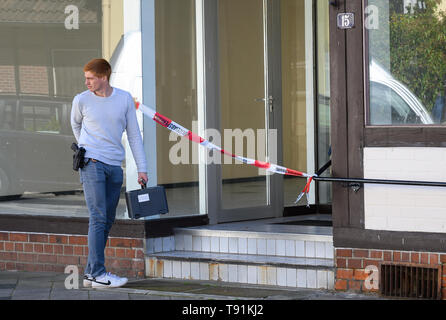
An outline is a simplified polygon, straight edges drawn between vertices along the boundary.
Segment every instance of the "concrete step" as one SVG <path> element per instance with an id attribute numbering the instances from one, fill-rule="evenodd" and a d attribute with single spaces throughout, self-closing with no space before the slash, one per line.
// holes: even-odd
<path id="1" fill-rule="evenodd" d="M 220 253 L 246 254 L 272 256 L 293 257 L 314 258 L 333 259 L 334 255 L 333 239 L 331 235 L 309 234 L 279 233 L 263 232 L 241 231 L 222 230 L 187 228 L 179 228 L 175 230 L 174 243 L 170 245 L 177 251 L 186 251 Z"/>
<path id="2" fill-rule="evenodd" d="M 146 256 L 146 276 L 154 278 L 164 278 L 198 280 L 206 280 L 239 283 L 266 285 L 282 287 L 325 289 L 333 289 L 334 283 L 334 259 L 320 258 L 287 257 L 268 255 L 256 255 L 189 251 L 181 250 L 150 254 Z"/>

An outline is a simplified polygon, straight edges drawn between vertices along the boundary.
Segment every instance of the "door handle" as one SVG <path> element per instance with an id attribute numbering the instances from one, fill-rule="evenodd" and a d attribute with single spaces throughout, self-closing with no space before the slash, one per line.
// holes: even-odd
<path id="1" fill-rule="evenodd" d="M 254 101 L 259 102 L 263 102 L 267 101 L 270 104 L 272 104 L 274 100 L 275 99 L 271 96 L 269 96 L 268 99 L 262 98 L 258 98 L 254 99 Z"/>
<path id="2" fill-rule="evenodd" d="M 272 112 L 273 110 L 273 106 L 274 98 L 271 96 L 269 96 L 268 99 L 264 98 L 257 98 L 253 100 L 256 102 L 263 102 L 267 101 L 269 106 L 269 111 Z"/>

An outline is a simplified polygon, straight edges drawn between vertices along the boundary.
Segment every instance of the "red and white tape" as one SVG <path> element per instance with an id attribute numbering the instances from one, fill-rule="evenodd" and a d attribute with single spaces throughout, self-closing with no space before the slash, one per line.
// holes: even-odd
<path id="1" fill-rule="evenodd" d="M 195 142 L 208 149 L 215 150 L 246 164 L 255 166 L 255 167 L 264 169 L 267 171 L 274 173 L 291 176 L 303 177 L 308 179 L 307 183 L 295 202 L 296 204 L 305 194 L 307 198 L 307 205 L 309 204 L 308 197 L 310 189 L 310 185 L 313 179 L 317 175 L 313 174 L 309 174 L 270 163 L 243 157 L 230 153 L 220 147 L 197 135 L 191 131 L 170 119 L 157 112 L 151 108 L 136 101 L 135 105 L 138 110 L 162 126 L 170 130 L 183 137 L 187 136 L 189 140 Z"/>

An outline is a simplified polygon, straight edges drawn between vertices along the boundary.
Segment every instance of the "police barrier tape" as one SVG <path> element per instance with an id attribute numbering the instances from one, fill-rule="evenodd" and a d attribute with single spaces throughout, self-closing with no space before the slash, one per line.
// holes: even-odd
<path id="1" fill-rule="evenodd" d="M 305 194 L 307 201 L 307 206 L 309 206 L 309 197 L 310 185 L 316 174 L 309 174 L 270 163 L 243 157 L 230 153 L 218 146 L 199 136 L 168 118 L 164 116 L 147 106 L 138 102 L 135 102 L 136 109 L 140 110 L 144 114 L 162 126 L 174 132 L 180 136 L 185 137 L 187 136 L 189 140 L 197 143 L 210 150 L 215 150 L 246 164 L 255 166 L 255 167 L 264 169 L 270 172 L 285 175 L 308 178 L 307 182 L 304 188 L 295 201 L 297 204 Z"/>

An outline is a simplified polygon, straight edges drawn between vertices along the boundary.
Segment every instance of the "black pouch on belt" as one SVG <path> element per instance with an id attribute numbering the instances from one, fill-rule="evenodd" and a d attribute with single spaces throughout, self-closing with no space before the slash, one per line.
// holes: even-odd
<path id="1" fill-rule="evenodd" d="M 85 164 L 85 160 L 84 158 L 86 150 L 82 147 L 79 148 L 77 144 L 75 143 L 74 142 L 71 146 L 71 148 L 74 152 L 73 157 L 73 170 L 77 171 L 80 169 L 78 168 L 83 168 Z"/>

